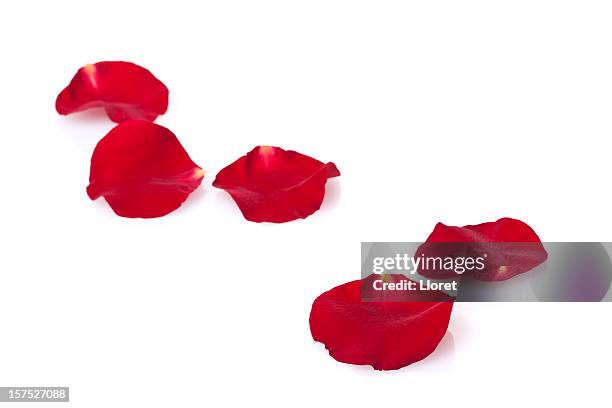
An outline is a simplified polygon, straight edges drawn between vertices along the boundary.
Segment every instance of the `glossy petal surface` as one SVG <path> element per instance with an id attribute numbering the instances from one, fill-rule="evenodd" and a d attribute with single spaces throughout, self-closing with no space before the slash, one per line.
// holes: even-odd
<path id="1" fill-rule="evenodd" d="M 497 221 L 459 227 L 438 223 L 423 245 L 418 249 L 417 254 L 425 254 L 430 257 L 471 257 L 486 256 L 485 269 L 480 271 L 473 271 L 466 273 L 477 279 L 487 281 L 500 281 L 509 279 L 519 274 L 527 272 L 547 260 L 547 254 L 538 236 L 532 228 L 522 221 L 510 218 L 502 218 Z M 433 279 L 446 279 L 456 277 L 453 271 L 433 270 L 427 271 L 420 269 L 420 274 Z"/>
<path id="2" fill-rule="evenodd" d="M 174 134 L 168 129 L 147 121 L 137 120 L 121 123 L 111 130 L 96 146 L 91 160 L 90 183 L 86 191 L 93 201 L 102 195 L 117 215 L 132 218 L 152 218 L 162 216 L 178 208 L 201 183 L 204 176 L 203 170 L 192 161 Z"/>
<path id="3" fill-rule="evenodd" d="M 361 292 L 362 286 L 369 287 L 374 279 L 379 279 L 382 275 L 371 275 L 367 278 L 343 284 L 321 294 L 313 303 L 310 316 L 310 328 L 314 340 L 323 343 L 333 358 L 341 362 L 360 365 L 369 365 L 378 370 L 391 370 L 398 369 L 423 359 L 434 351 L 447 330 L 453 304 L 452 300 L 432 302 L 424 301 L 408 301 L 410 296 L 419 297 L 419 293 L 403 295 L 403 301 L 373 302 L 362 301 Z M 386 279 L 398 280 L 406 278 L 401 275 L 385 275 Z"/>
<path id="4" fill-rule="evenodd" d="M 325 194 L 325 184 L 329 178 L 339 176 L 340 172 L 333 163 L 324 163 L 303 154 L 277 147 L 259 146 L 220 171 L 213 182 L 213 186 L 226 190 L 237 204 L 246 219 L 256 222 L 264 222 L 281 223 L 307 217 L 319 209 Z"/>
<path id="5" fill-rule="evenodd" d="M 168 88 L 145 68 L 129 62 L 115 61 L 106 61 L 87 65 L 79 69 L 68 85 L 58 96 L 56 100 L 56 109 L 58 113 L 65 115 L 84 110 L 97 107 L 104 108 L 109 118 L 115 122 L 121 122 L 134 119 L 155 120 L 157 116 L 166 112 L 168 104 Z"/>

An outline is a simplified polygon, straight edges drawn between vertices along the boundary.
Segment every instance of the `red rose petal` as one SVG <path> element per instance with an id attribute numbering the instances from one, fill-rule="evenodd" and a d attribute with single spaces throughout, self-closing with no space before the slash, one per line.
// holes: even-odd
<path id="1" fill-rule="evenodd" d="M 310 316 L 310 328 L 314 340 L 323 343 L 332 357 L 338 361 L 351 364 L 369 365 L 378 370 L 391 370 L 398 369 L 423 359 L 433 352 L 447 331 L 453 304 L 451 298 L 447 297 L 448 301 L 430 302 L 425 301 L 375 302 L 366 302 L 361 299 L 361 285 L 370 286 L 374 279 L 379 279 L 382 275 L 371 275 L 364 279 L 346 283 L 321 294 L 313 303 Z M 385 279 L 408 279 L 402 275 L 385 275 Z M 403 296 L 418 296 L 423 294 L 415 293 Z"/>
<path id="2" fill-rule="evenodd" d="M 174 134 L 166 128 L 144 120 L 135 120 L 121 123 L 115 127 L 97 144 L 91 160 L 90 183 L 86 191 L 93 201 L 102 195 L 117 215 L 132 218 L 152 218 L 162 216 L 178 208 L 201 183 L 204 176 L 204 171 L 192 161 Z"/>
<path id="3" fill-rule="evenodd" d="M 213 186 L 226 190 L 236 202 L 246 219 L 251 221 L 281 223 L 307 217 L 319 209 L 324 197 L 327 178 L 339 176 L 340 172 L 332 162 L 325 164 L 308 156 L 292 151 L 270 146 L 259 146 L 220 171 L 213 182 Z"/>
<path id="4" fill-rule="evenodd" d="M 435 227 L 425 243 L 418 249 L 417 254 L 424 254 L 429 257 L 444 256 L 454 257 L 487 255 L 485 270 L 465 272 L 478 280 L 491 281 L 500 281 L 509 279 L 519 274 L 529 271 L 547 259 L 547 253 L 538 236 L 532 228 L 522 221 L 510 218 L 502 218 L 496 221 L 475 225 L 467 225 L 463 227 L 449 226 L 439 223 Z M 444 279 L 453 278 L 457 276 L 454 272 L 441 270 L 432 271 L 419 269 L 419 274 L 434 279 Z M 437 243 L 451 243 L 442 245 Z"/>
<path id="5" fill-rule="evenodd" d="M 56 100 L 56 109 L 58 113 L 65 115 L 95 107 L 103 107 L 111 120 L 115 122 L 121 122 L 134 119 L 143 119 L 153 121 L 157 116 L 165 113 L 168 105 L 168 88 L 148 70 L 130 62 L 109 62 L 89 64 L 79 69 L 69 84 L 58 96 Z"/>

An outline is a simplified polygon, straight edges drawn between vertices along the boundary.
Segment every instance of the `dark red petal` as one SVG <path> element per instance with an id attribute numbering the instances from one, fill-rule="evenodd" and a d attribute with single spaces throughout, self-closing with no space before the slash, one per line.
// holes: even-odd
<path id="1" fill-rule="evenodd" d="M 213 182 L 213 186 L 226 190 L 236 202 L 246 219 L 256 222 L 267 222 L 280 223 L 307 217 L 319 209 L 324 197 L 327 178 L 339 176 L 340 172 L 332 162 L 325 164 L 308 156 L 292 151 L 270 146 L 259 146 L 220 171 Z"/>
<path id="2" fill-rule="evenodd" d="M 440 256 L 444 257 L 471 256 L 487 255 L 485 270 L 466 272 L 471 276 L 478 279 L 488 281 L 500 281 L 509 279 L 519 274 L 529 271 L 547 259 L 547 253 L 538 236 L 532 228 L 522 221 L 510 218 L 502 218 L 496 221 L 475 225 L 467 225 L 463 227 L 449 226 L 441 223 L 437 224 L 425 243 L 418 249 L 417 254 L 424 254 L 430 257 Z M 420 274 L 429 278 L 438 279 L 446 279 L 456 277 L 455 273 L 451 271 L 428 271 L 420 269 Z M 452 243 L 439 246 L 435 243 Z"/>
<path id="3" fill-rule="evenodd" d="M 338 361 L 351 364 L 369 365 L 378 370 L 391 370 L 398 369 L 423 359 L 433 352 L 447 331 L 453 303 L 449 296 L 446 301 L 433 302 L 419 301 L 364 302 L 361 298 L 361 286 L 369 287 L 374 279 L 379 279 L 382 275 L 371 275 L 367 278 L 346 283 L 321 294 L 313 303 L 310 316 L 310 328 L 314 340 L 323 343 L 332 357 Z M 407 279 L 402 275 L 385 275 L 386 279 Z M 408 296 L 420 296 L 416 293 Z"/>
<path id="4" fill-rule="evenodd" d="M 135 120 L 121 123 L 115 127 L 97 144 L 91 160 L 90 183 L 86 190 L 92 201 L 103 196 L 117 215 L 132 218 L 151 218 L 163 216 L 178 208 L 201 183 L 204 176 L 204 171 L 192 161 L 174 134 L 166 128 L 144 120 Z"/>
<path id="5" fill-rule="evenodd" d="M 168 88 L 148 70 L 130 62 L 112 61 L 93 63 L 79 69 L 69 84 L 58 96 L 56 100 L 56 109 L 58 113 L 65 115 L 95 107 L 102 107 L 113 122 L 121 122 L 134 119 L 155 120 L 157 116 L 165 113 L 168 105 Z"/>

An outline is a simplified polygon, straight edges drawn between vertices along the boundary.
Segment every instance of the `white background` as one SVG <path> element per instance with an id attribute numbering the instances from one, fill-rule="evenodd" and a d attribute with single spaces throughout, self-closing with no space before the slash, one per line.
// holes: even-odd
<path id="1" fill-rule="evenodd" d="M 457 226 L 511 216 L 528 222 L 545 241 L 611 240 L 609 169 L 612 97 L 612 5 L 605 1 L 261 1 L 137 2 L 125 1 L 4 2 L 0 7 L 0 173 L 1 177 L 0 328 L 0 386 L 70 386 L 72 407 L 323 406 L 423 406 L 432 405 L 501 406 L 604 405 L 609 403 L 610 323 L 611 304 L 456 304 L 447 336 L 428 359 L 393 373 L 336 363 L 309 335 L 308 319 L 311 302 L 320 292 L 359 276 L 359 241 L 417 241 L 425 238 L 438 220 Z M 170 88 L 170 111 L 157 121 L 175 132 L 194 160 L 208 172 L 202 186 L 179 211 L 157 220 L 135 220 L 116 217 L 103 200 L 91 202 L 85 193 L 92 149 L 113 124 L 99 112 L 60 117 L 54 110 L 54 99 L 81 65 L 101 60 L 129 60 L 147 67 Z M 228 195 L 210 186 L 216 172 L 258 144 L 280 145 L 337 164 L 343 175 L 329 184 L 323 209 L 306 220 L 279 225 L 261 225 L 245 221 Z"/>

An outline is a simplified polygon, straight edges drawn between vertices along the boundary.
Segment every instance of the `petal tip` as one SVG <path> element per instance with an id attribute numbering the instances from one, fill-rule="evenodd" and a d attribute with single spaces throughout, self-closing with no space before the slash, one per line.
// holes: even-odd
<path id="1" fill-rule="evenodd" d="M 327 177 L 330 178 L 339 177 L 341 174 L 335 163 L 331 162 L 330 162 L 326 164 L 327 172 Z"/>
<path id="2" fill-rule="evenodd" d="M 89 198 L 93 201 L 94 201 L 102 195 L 98 192 L 96 188 L 94 183 L 90 183 L 86 188 L 86 192 Z"/>

